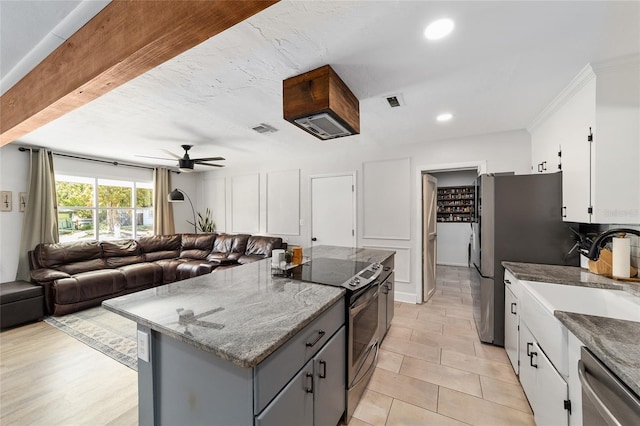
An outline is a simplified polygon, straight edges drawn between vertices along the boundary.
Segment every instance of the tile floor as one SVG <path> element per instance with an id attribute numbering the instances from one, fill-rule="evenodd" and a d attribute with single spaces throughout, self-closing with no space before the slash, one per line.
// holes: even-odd
<path id="1" fill-rule="evenodd" d="M 483 344 L 479 341 L 472 315 L 468 268 L 438 266 L 436 293 L 429 302 L 419 305 L 396 302 L 394 320 L 381 348 L 377 368 L 348 426 L 385 425 L 535 425 L 530 407 L 503 348 Z"/>

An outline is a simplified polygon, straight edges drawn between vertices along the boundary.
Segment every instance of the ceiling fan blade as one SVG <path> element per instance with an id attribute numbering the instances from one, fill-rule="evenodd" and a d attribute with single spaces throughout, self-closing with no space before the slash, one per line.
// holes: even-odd
<path id="1" fill-rule="evenodd" d="M 158 157 L 150 156 L 138 155 L 134 155 L 137 157 L 143 158 L 158 159 L 163 160 L 172 161 L 175 159 L 170 158 Z"/>
<path id="2" fill-rule="evenodd" d="M 192 160 L 197 162 L 206 161 L 221 161 L 226 159 L 222 157 L 209 157 L 207 158 L 200 158 L 192 159 Z"/>
<path id="3" fill-rule="evenodd" d="M 225 167 L 224 165 L 214 164 L 199 162 L 196 164 L 202 165 L 214 167 Z"/>
<path id="4" fill-rule="evenodd" d="M 182 157 L 169 151 L 165 149 L 162 149 L 160 150 L 166 153 L 176 159 L 180 159 L 184 157 Z"/>

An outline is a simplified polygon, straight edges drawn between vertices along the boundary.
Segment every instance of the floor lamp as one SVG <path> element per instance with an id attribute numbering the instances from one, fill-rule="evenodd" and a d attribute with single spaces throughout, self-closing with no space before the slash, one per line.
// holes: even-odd
<path id="1" fill-rule="evenodd" d="M 197 235 L 196 217 L 194 208 L 192 202 L 186 193 L 180 189 L 176 188 L 168 194 L 168 202 L 173 203 L 180 203 L 184 202 L 186 196 L 191 206 L 193 214 L 193 219 L 194 231 Z"/>

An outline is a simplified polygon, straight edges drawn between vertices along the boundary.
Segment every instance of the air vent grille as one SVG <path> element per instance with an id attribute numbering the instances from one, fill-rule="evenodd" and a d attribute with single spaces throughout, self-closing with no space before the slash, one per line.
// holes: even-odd
<path id="1" fill-rule="evenodd" d="M 397 94 L 398 95 L 394 95 L 386 96 L 385 99 L 389 107 L 394 108 L 396 108 L 404 105 L 404 103 L 401 95 Z"/>
<path id="2" fill-rule="evenodd" d="M 277 129 L 269 125 L 264 123 L 260 123 L 259 125 L 252 127 L 253 130 L 261 134 L 278 132 L 277 131 Z"/>

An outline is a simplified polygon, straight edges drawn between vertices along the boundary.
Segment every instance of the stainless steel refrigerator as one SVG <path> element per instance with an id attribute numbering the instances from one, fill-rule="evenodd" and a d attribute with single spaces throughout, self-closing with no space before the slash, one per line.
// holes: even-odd
<path id="1" fill-rule="evenodd" d="M 578 256 L 566 257 L 575 242 L 569 223 L 562 222 L 562 176 L 559 172 L 551 174 L 521 175 L 505 174 L 488 174 L 479 176 L 476 182 L 477 211 L 476 222 L 472 223 L 471 251 L 472 269 L 471 289 L 476 326 L 481 341 L 504 346 L 504 268 L 501 263 L 507 261 L 563 265 L 578 265 Z"/>

